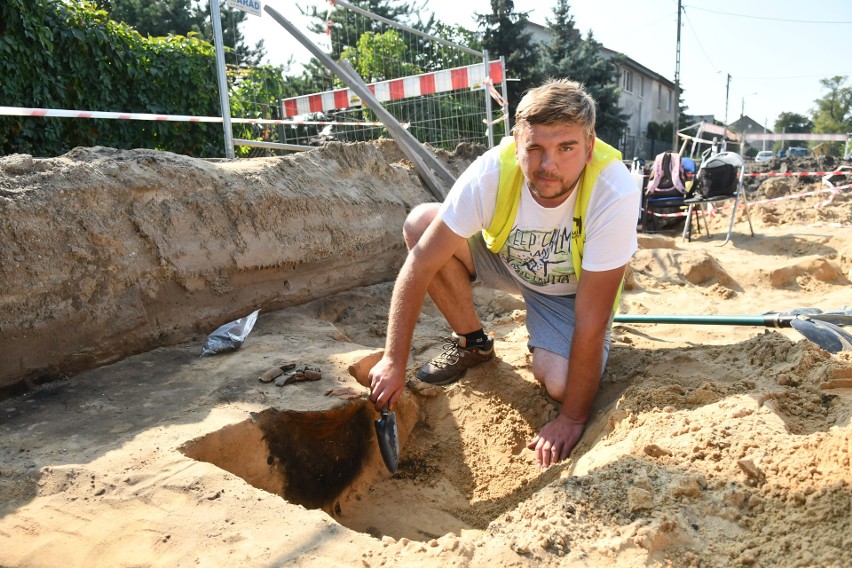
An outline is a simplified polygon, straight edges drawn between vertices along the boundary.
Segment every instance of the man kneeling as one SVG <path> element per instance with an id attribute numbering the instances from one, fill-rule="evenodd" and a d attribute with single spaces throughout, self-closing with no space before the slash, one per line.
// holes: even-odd
<path id="1" fill-rule="evenodd" d="M 458 380 L 467 369 L 494 357 L 493 340 L 485 333 L 473 306 L 472 283 L 523 295 L 534 376 L 561 405 L 559 416 L 544 426 L 528 447 L 536 451 L 538 466 L 545 467 L 567 458 L 583 433 L 609 351 L 611 320 L 618 302 L 625 267 L 637 246 L 636 227 L 641 197 L 618 151 L 595 137 L 595 103 L 580 84 L 566 80 L 553 80 L 526 93 L 517 108 L 513 135 L 480 157 L 461 175 L 442 204 L 430 203 L 417 206 L 406 219 L 403 236 L 410 251 L 397 279 L 392 296 L 384 357 L 370 370 L 371 398 L 377 409 L 393 405 L 402 392 L 413 331 L 427 291 L 454 331 L 445 351 L 418 371 L 418 380 L 443 386 Z"/>

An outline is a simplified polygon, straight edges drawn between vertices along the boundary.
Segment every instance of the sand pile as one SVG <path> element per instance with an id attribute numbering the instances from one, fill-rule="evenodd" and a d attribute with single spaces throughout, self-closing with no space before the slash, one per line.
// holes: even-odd
<path id="1" fill-rule="evenodd" d="M 0 159 L 0 196 L 4 217 L 0 281 L 4 286 L 2 326 L 9 347 L 0 367 L 7 394 L 44 384 L 0 403 L 0 566 L 352 566 L 646 566 L 848 566 L 852 559 L 852 353 L 829 354 L 792 330 L 721 326 L 623 324 L 614 328 L 614 343 L 591 423 L 569 461 L 539 471 L 525 444 L 559 410 L 532 378 L 522 302 L 511 295 L 480 290 L 475 295 L 480 316 L 497 339 L 498 358 L 444 389 L 414 380 L 417 367 L 437 352 L 450 329 L 432 305 L 424 307 L 413 343 L 408 388 L 398 407 L 403 459 L 395 476 L 385 471 L 375 443 L 373 410 L 347 368 L 383 346 L 392 276 L 402 257 L 400 229 L 405 212 L 430 196 L 392 144 L 331 146 L 301 156 L 217 164 L 149 152 L 82 149 L 49 161 L 17 156 Z M 684 243 L 672 233 L 642 237 L 621 311 L 657 314 L 752 314 L 813 306 L 827 311 L 852 304 L 852 195 L 845 191 L 820 208 L 827 195 L 789 198 L 820 185 L 781 177 L 764 182 L 751 195 L 754 238 L 740 212 L 732 243 L 718 248 L 731 211 L 723 209 L 709 221 L 712 235 Z M 200 359 L 202 341 L 216 326 L 260 307 L 258 323 L 239 351 Z M 318 367 L 323 378 L 278 387 L 257 380 L 264 371 L 287 362 Z M 441 156 L 457 172 L 472 156 L 463 153 Z"/>

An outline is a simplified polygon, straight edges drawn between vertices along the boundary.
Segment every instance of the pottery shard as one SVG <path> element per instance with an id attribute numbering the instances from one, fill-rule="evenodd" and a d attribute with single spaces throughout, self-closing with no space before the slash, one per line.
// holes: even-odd
<path id="1" fill-rule="evenodd" d="M 281 387 L 295 382 L 320 380 L 322 377 L 322 373 L 319 368 L 311 367 L 305 365 L 301 365 L 291 370 L 284 372 L 282 375 L 275 379 L 275 386 Z"/>
<path id="2" fill-rule="evenodd" d="M 266 383 L 271 382 L 285 373 L 296 368 L 296 363 L 283 363 L 279 365 L 271 368 L 264 372 L 259 378 L 260 381 Z"/>

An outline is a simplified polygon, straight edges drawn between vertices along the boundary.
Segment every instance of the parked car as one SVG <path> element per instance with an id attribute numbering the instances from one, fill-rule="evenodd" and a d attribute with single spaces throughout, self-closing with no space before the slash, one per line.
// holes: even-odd
<path id="1" fill-rule="evenodd" d="M 763 162 L 772 161 L 774 158 L 774 152 L 768 150 L 758 152 L 755 158 L 755 162 Z"/>
<path id="2" fill-rule="evenodd" d="M 810 155 L 810 151 L 806 148 L 802 147 L 790 147 L 787 151 L 787 156 L 794 157 L 792 156 L 799 157 L 805 157 Z"/>
<path id="3" fill-rule="evenodd" d="M 778 159 L 783 159 L 786 155 L 786 150 L 784 149 L 779 149 L 776 155 Z"/>

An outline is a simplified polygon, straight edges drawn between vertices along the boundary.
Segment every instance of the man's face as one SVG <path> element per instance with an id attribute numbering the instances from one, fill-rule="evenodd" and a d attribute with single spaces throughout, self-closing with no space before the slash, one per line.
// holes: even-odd
<path id="1" fill-rule="evenodd" d="M 543 206 L 552 207 L 565 201 L 582 174 L 585 165 L 591 161 L 595 138 L 587 139 L 581 126 L 565 124 L 547 125 L 530 125 L 526 124 L 516 129 L 514 136 L 516 144 L 516 157 L 529 186 L 536 201 Z"/>

